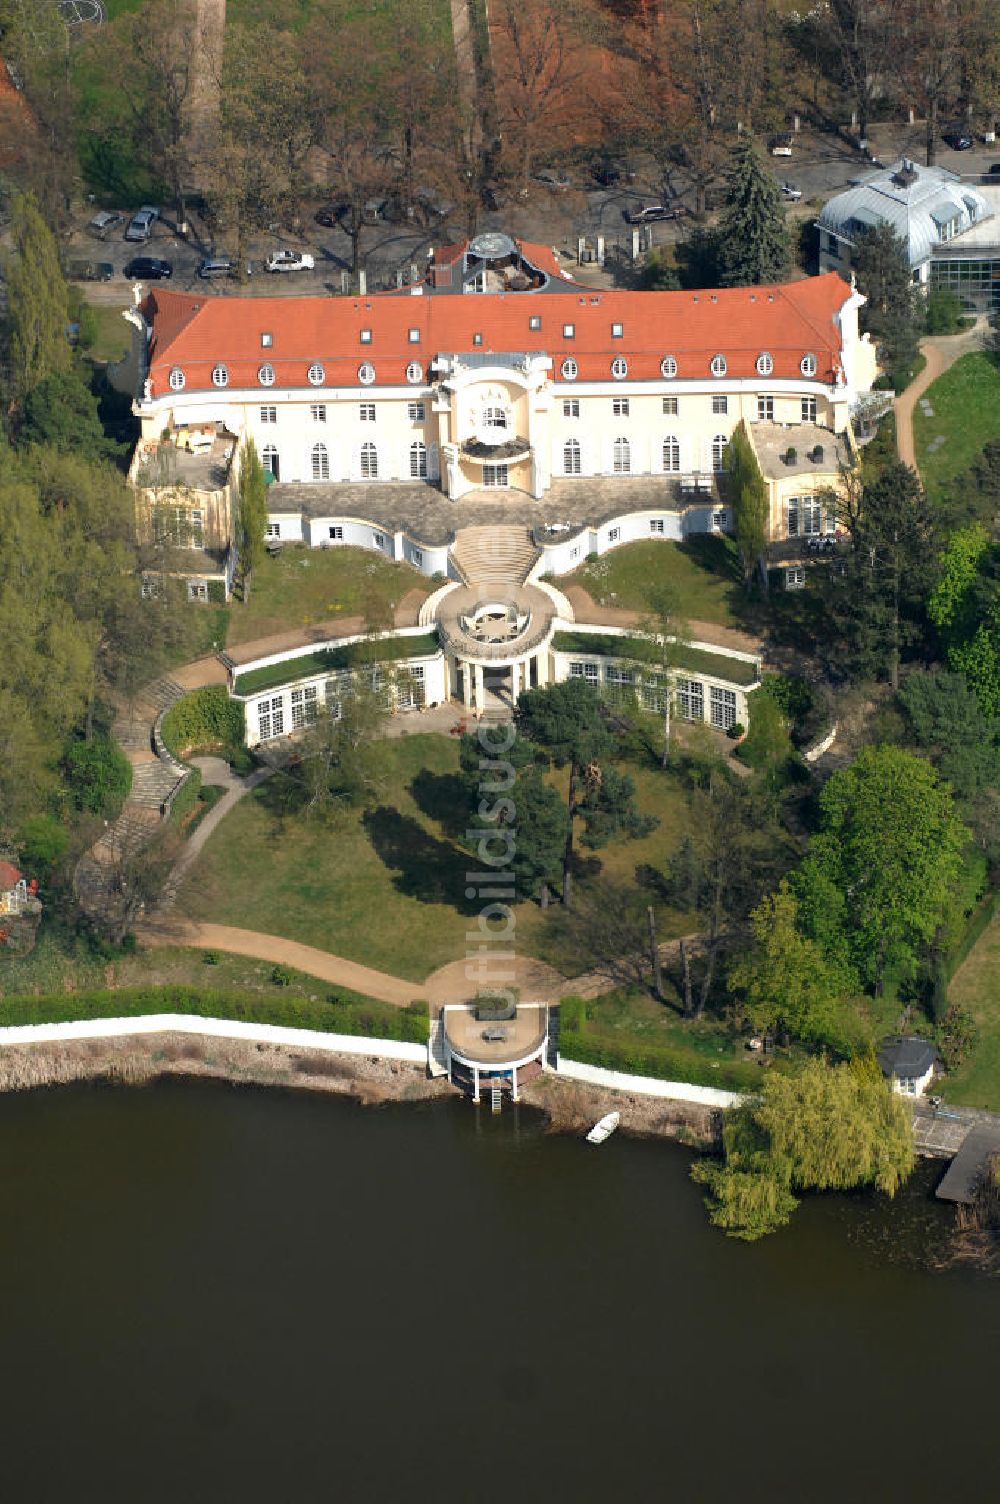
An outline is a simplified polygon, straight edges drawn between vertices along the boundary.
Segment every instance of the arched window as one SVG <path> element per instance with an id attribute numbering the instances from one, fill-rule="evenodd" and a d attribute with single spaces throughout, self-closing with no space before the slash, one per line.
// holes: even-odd
<path id="1" fill-rule="evenodd" d="M 611 364 L 611 372 L 615 380 L 622 380 L 627 376 L 628 370 L 627 361 L 622 357 L 616 357 Z"/>
<path id="2" fill-rule="evenodd" d="M 613 452 L 613 474 L 631 474 L 631 462 L 630 445 L 628 439 L 624 437 L 619 437 L 614 441 Z"/>
<path id="3" fill-rule="evenodd" d="M 418 362 L 409 362 L 406 368 L 406 379 L 409 384 L 417 385 L 422 383 L 423 379 L 423 370 L 422 365 Z"/>
<path id="4" fill-rule="evenodd" d="M 275 380 L 275 374 L 273 366 L 269 363 L 265 363 L 260 366 L 258 373 L 258 380 L 260 385 L 269 387 L 273 385 Z"/>
<path id="5" fill-rule="evenodd" d="M 712 467 L 714 472 L 722 472 L 724 461 L 724 453 L 729 441 L 726 435 L 717 434 L 712 442 Z"/>
<path id="6" fill-rule="evenodd" d="M 328 481 L 330 477 L 329 457 L 326 445 L 322 443 L 317 443 L 311 447 L 311 471 L 313 481 Z"/>
<path id="7" fill-rule="evenodd" d="M 712 358 L 710 368 L 713 376 L 718 377 L 726 376 L 727 371 L 727 362 L 725 356 L 721 354 L 717 354 Z"/>
<path id="8" fill-rule="evenodd" d="M 309 366 L 307 373 L 307 378 L 310 384 L 317 386 L 323 385 L 325 380 L 325 371 L 323 365 L 319 363 L 314 363 Z"/>
<path id="9" fill-rule="evenodd" d="M 565 475 L 581 475 L 582 465 L 581 447 L 578 440 L 571 438 L 565 443 L 563 453 L 563 466 Z"/>
<path id="10" fill-rule="evenodd" d="M 280 480 L 280 466 L 277 448 L 272 443 L 264 446 L 261 452 L 261 462 L 265 471 L 269 471 L 275 481 Z"/>
<path id="11" fill-rule="evenodd" d="M 561 367 L 561 374 L 564 379 L 568 381 L 575 380 L 578 372 L 577 362 L 571 358 L 567 358 L 563 360 Z"/>
<path id="12" fill-rule="evenodd" d="M 358 369 L 358 378 L 362 385 L 370 385 L 374 383 L 376 374 L 374 366 L 369 362 L 363 362 Z"/>
<path id="13" fill-rule="evenodd" d="M 362 479 L 378 479 L 378 459 L 376 446 L 370 442 L 366 442 L 361 446 L 360 459 L 360 470 Z"/>
<path id="14" fill-rule="evenodd" d="M 670 379 L 676 377 L 678 368 L 675 357 L 668 355 L 663 358 L 661 362 L 661 372 L 665 379 Z"/>
<path id="15" fill-rule="evenodd" d="M 410 446 L 409 457 L 410 478 L 427 478 L 428 471 L 427 464 L 427 453 L 425 444 L 419 440 L 413 442 Z"/>
<path id="16" fill-rule="evenodd" d="M 763 376 L 767 376 L 773 373 L 773 358 L 769 352 L 761 352 L 758 357 L 756 363 L 756 368 L 758 373 Z"/>
<path id="17" fill-rule="evenodd" d="M 484 429 L 500 429 L 506 431 L 508 427 L 508 416 L 506 410 L 500 406 L 489 405 L 483 408 L 482 425 Z"/>
<path id="18" fill-rule="evenodd" d="M 809 377 L 815 376 L 817 369 L 817 360 L 814 354 L 808 353 L 803 356 L 800 365 L 800 369 L 803 375 Z"/>
<path id="19" fill-rule="evenodd" d="M 225 387 L 228 383 L 228 370 L 224 364 L 219 364 L 214 367 L 212 374 L 213 384 L 219 387 Z"/>
<path id="20" fill-rule="evenodd" d="M 680 445 L 676 436 L 669 435 L 663 440 L 662 453 L 662 467 L 664 472 L 680 472 Z"/>
<path id="21" fill-rule="evenodd" d="M 185 385 L 185 376 L 183 370 L 177 367 L 171 369 L 169 376 L 169 384 L 171 388 L 176 391 L 182 390 Z"/>

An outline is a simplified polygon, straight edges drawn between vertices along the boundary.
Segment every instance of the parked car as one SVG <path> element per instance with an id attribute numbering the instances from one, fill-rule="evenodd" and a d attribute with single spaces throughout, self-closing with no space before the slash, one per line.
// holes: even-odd
<path id="1" fill-rule="evenodd" d="M 785 156 L 790 157 L 792 153 L 792 138 L 790 134 L 780 134 L 771 138 L 768 143 L 769 152 L 773 156 Z"/>
<path id="2" fill-rule="evenodd" d="M 159 217 L 159 210 L 151 206 L 142 206 L 130 220 L 124 236 L 126 241 L 135 242 L 145 242 L 150 238 L 154 224 Z"/>
<path id="3" fill-rule="evenodd" d="M 99 240 L 104 240 L 123 223 L 123 215 L 116 211 L 101 211 L 90 220 L 87 226 L 87 232 Z"/>
<path id="4" fill-rule="evenodd" d="M 314 258 L 310 254 L 289 249 L 285 249 L 273 253 L 266 258 L 265 269 L 270 273 L 291 272 L 305 270 L 314 270 L 315 266 Z"/>
<path id="5" fill-rule="evenodd" d="M 788 201 L 799 201 L 802 197 L 802 190 L 791 182 L 783 180 L 779 182 L 779 187 L 782 197 Z"/>
<path id="6" fill-rule="evenodd" d="M 955 151 L 964 151 L 972 148 L 974 144 L 971 136 L 963 130 L 958 129 L 943 133 L 944 142 Z"/>
<path id="7" fill-rule="evenodd" d="M 541 167 L 532 174 L 533 181 L 547 188 L 551 191 L 565 191 L 571 186 L 568 178 L 556 169 L 549 167 Z"/>
<path id="8" fill-rule="evenodd" d="M 217 256 L 204 259 L 199 266 L 198 276 L 205 279 L 219 277 L 235 277 L 237 273 L 236 262 L 228 256 Z"/>
<path id="9" fill-rule="evenodd" d="M 322 208 L 315 213 L 314 219 L 317 224 L 326 227 L 337 227 L 342 217 L 350 207 L 349 201 L 342 200 Z"/>
<path id="10" fill-rule="evenodd" d="M 604 158 L 590 165 L 590 174 L 594 182 L 605 187 L 612 187 L 623 181 L 632 182 L 635 178 L 635 172 L 624 163 Z"/>
<path id="11" fill-rule="evenodd" d="M 123 269 L 123 274 L 128 278 L 144 280 L 165 280 L 171 278 L 173 270 L 172 263 L 164 259 L 148 256 L 138 256 L 132 258 Z"/>
<path id="12" fill-rule="evenodd" d="M 1000 177 L 1000 162 L 989 165 L 986 175 L 993 177 Z"/>
<path id="13" fill-rule="evenodd" d="M 66 276 L 72 280 L 96 282 L 106 282 L 111 281 L 114 275 L 114 265 L 110 262 L 74 258 L 64 261 L 64 271 Z"/>
<path id="14" fill-rule="evenodd" d="M 670 206 L 659 203 L 649 203 L 632 208 L 628 208 L 623 211 L 624 218 L 628 224 L 638 225 L 661 221 L 673 220 L 678 217 L 682 211 L 679 206 Z"/>

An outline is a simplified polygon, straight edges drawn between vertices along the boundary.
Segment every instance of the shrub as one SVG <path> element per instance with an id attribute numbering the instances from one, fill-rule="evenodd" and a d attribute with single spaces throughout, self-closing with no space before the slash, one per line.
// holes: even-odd
<path id="1" fill-rule="evenodd" d="M 171 754 L 178 757 L 194 752 L 231 751 L 241 747 L 246 739 L 243 706 L 238 702 L 231 700 L 225 686 L 210 686 L 193 692 L 175 703 L 163 716 L 161 730 L 164 742 Z"/>
<path id="2" fill-rule="evenodd" d="M 208 599 L 210 603 L 217 605 L 224 605 L 226 598 L 224 581 L 216 580 L 210 580 L 208 583 Z"/>
<path id="3" fill-rule="evenodd" d="M 203 952 L 203 963 L 208 966 L 215 966 L 219 964 L 219 954 L 216 950 L 208 949 Z"/>
<path id="4" fill-rule="evenodd" d="M 947 1068 L 954 1069 L 973 1051 L 977 1042 L 978 1032 L 975 1022 L 970 1014 L 958 1005 L 953 1003 L 948 1008 L 941 1023 L 938 1042 L 941 1054 Z"/>
<path id="5" fill-rule="evenodd" d="M 128 793 L 131 785 L 131 767 L 121 750 L 111 738 L 99 733 L 88 740 L 73 741 L 68 748 L 64 760 L 64 767 L 72 801 L 77 809 L 107 818 L 117 812 Z"/>
<path id="6" fill-rule="evenodd" d="M 51 874 L 53 868 L 66 852 L 69 838 L 65 828 L 54 817 L 43 814 L 32 817 L 24 823 L 19 847 L 21 860 L 28 875 L 44 878 Z"/>
<path id="7" fill-rule="evenodd" d="M 270 977 L 272 984 L 279 987 L 286 987 L 290 985 L 292 980 L 291 973 L 288 968 L 279 964 L 274 966 L 271 972 Z"/>
<path id="8" fill-rule="evenodd" d="M 175 827 L 179 827 L 190 812 L 194 809 L 198 802 L 202 780 L 202 774 L 200 769 L 194 769 L 190 773 L 185 783 L 181 786 L 170 807 L 170 822 Z"/>
<path id="9" fill-rule="evenodd" d="M 940 289 L 929 294 L 926 301 L 925 326 L 928 334 L 949 334 L 959 332 L 965 328 L 967 323 L 961 299 L 957 294 L 948 289 Z"/>

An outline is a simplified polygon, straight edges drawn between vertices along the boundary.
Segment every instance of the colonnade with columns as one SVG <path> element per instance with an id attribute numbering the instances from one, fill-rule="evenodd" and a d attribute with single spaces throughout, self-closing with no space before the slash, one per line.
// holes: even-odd
<path id="1" fill-rule="evenodd" d="M 458 683 L 458 674 L 461 674 L 462 701 L 466 709 L 480 714 L 486 706 L 487 685 L 492 680 L 494 685 L 508 684 L 508 671 L 510 690 L 515 703 L 521 693 L 530 688 L 543 686 L 550 682 L 549 652 L 546 647 L 537 652 L 506 663 L 485 663 L 455 655 L 453 683 Z"/>

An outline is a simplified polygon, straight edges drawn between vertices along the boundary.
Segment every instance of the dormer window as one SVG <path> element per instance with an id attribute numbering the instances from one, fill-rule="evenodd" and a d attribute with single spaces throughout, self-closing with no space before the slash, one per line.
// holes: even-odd
<path id="1" fill-rule="evenodd" d="M 772 374 L 773 370 L 773 358 L 769 352 L 761 352 L 758 357 L 756 363 L 756 368 L 758 373 L 763 376 L 768 376 Z"/>
<path id="2" fill-rule="evenodd" d="M 260 385 L 265 386 L 272 386 L 275 381 L 275 372 L 273 366 L 269 363 L 263 363 L 258 371 L 258 380 Z"/>
<path id="3" fill-rule="evenodd" d="M 420 341 L 421 333 L 419 328 L 409 328 L 408 333 L 408 341 L 412 344 L 418 344 Z"/>
<path id="4" fill-rule="evenodd" d="M 613 323 L 611 329 L 612 337 L 618 339 L 623 337 L 623 324 L 619 323 Z"/>
<path id="5" fill-rule="evenodd" d="M 482 345 L 483 337 L 481 332 L 475 332 L 473 335 L 473 345 L 477 347 Z"/>
<path id="6" fill-rule="evenodd" d="M 575 380 L 578 372 L 577 362 L 571 358 L 565 358 L 561 365 L 561 374 L 563 378 L 568 381 Z"/>
<path id="7" fill-rule="evenodd" d="M 369 328 L 362 328 L 360 332 L 360 342 L 363 344 L 372 344 L 372 330 Z"/>
<path id="8" fill-rule="evenodd" d="M 566 339 L 575 339 L 575 325 L 571 323 L 563 324 L 563 337 Z"/>
<path id="9" fill-rule="evenodd" d="M 800 370 L 803 375 L 807 377 L 812 377 L 816 375 L 817 369 L 817 360 L 814 354 L 808 353 L 802 357 L 800 364 Z"/>
<path id="10" fill-rule="evenodd" d="M 368 385 L 373 384 L 375 380 L 376 374 L 374 366 L 368 362 L 363 362 L 358 369 L 358 378 L 361 384 Z"/>
<path id="11" fill-rule="evenodd" d="M 627 361 L 621 357 L 616 357 L 611 364 L 611 373 L 615 380 L 624 380 L 628 373 L 628 368 Z"/>
<path id="12" fill-rule="evenodd" d="M 309 383 L 315 386 L 320 386 L 324 384 L 325 378 L 325 371 L 323 365 L 319 363 L 312 363 L 308 369 L 307 376 Z"/>
<path id="13" fill-rule="evenodd" d="M 421 383 L 423 379 L 423 368 L 419 362 L 410 362 L 406 368 L 406 379 L 409 384 L 416 385 Z"/>
<path id="14" fill-rule="evenodd" d="M 172 390 L 179 391 L 183 390 L 185 383 L 185 375 L 182 369 L 175 367 L 169 372 L 169 385 Z"/>
<path id="15" fill-rule="evenodd" d="M 262 332 L 260 338 L 262 348 L 270 348 L 273 344 L 273 334 L 270 332 Z"/>
<path id="16" fill-rule="evenodd" d="M 540 315 L 531 315 L 529 318 L 529 329 L 535 331 L 541 330 L 542 324 L 542 320 Z"/>
<path id="17" fill-rule="evenodd" d="M 710 367 L 712 375 L 717 378 L 725 376 L 727 372 L 727 362 L 725 356 L 721 354 L 717 354 L 712 358 Z"/>
<path id="18" fill-rule="evenodd" d="M 227 386 L 229 378 L 227 367 L 223 364 L 217 364 L 214 368 L 212 374 L 212 380 L 214 385 L 221 388 Z"/>
<path id="19" fill-rule="evenodd" d="M 661 362 L 661 373 L 665 379 L 670 379 L 676 377 L 678 368 L 676 358 L 669 355 L 663 358 Z"/>

